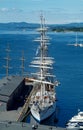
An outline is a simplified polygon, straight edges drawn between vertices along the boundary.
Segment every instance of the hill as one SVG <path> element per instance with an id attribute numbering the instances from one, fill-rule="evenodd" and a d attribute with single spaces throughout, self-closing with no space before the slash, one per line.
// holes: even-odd
<path id="1" fill-rule="evenodd" d="M 35 28 L 39 27 L 39 24 L 33 23 L 19 22 L 12 22 L 8 23 L 0 23 L 0 30 L 16 31 L 26 30 L 27 31 L 37 29 Z M 59 32 L 64 31 L 79 31 L 83 32 L 83 23 L 71 23 L 69 24 L 50 24 L 48 25 L 50 30 L 51 31 L 55 31 Z"/>

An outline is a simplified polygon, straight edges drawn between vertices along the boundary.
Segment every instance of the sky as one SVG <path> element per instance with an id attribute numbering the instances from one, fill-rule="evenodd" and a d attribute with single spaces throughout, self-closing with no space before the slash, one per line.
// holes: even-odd
<path id="1" fill-rule="evenodd" d="M 46 23 L 51 24 L 62 24 L 76 22 L 83 22 L 83 0 L 0 0 L 0 23 L 17 22 L 22 22 L 35 23 L 39 23 L 40 21 L 40 17 L 41 13 L 43 14 L 46 20 Z"/>

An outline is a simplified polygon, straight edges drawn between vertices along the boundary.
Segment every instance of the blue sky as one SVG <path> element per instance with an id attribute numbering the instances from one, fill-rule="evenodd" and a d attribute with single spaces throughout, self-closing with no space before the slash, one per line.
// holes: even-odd
<path id="1" fill-rule="evenodd" d="M 0 0 L 0 23 L 7 22 L 23 22 L 38 23 L 40 18 L 39 18 L 42 11 L 46 19 L 46 23 L 57 24 L 65 23 L 78 22 L 83 22 L 83 0 Z"/>

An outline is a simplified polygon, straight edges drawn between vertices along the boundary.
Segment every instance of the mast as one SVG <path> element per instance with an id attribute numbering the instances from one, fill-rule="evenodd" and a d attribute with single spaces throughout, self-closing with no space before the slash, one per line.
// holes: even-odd
<path id="1" fill-rule="evenodd" d="M 8 43 L 8 46 L 6 50 L 6 54 L 8 55 L 4 58 L 6 61 L 6 65 L 2 66 L 6 69 L 6 75 L 8 78 L 9 72 L 10 67 L 11 68 L 9 65 L 9 61 L 11 60 L 9 54 L 11 50 L 10 51 L 9 45 Z"/>
<path id="2" fill-rule="evenodd" d="M 43 99 L 43 95 L 45 94 L 45 89 L 46 85 L 50 85 L 54 86 L 54 83 L 51 82 L 51 78 L 54 78 L 55 76 L 51 74 L 50 74 L 49 70 L 54 68 L 52 66 L 52 65 L 54 62 L 53 63 L 53 58 L 48 56 L 48 49 L 49 41 L 49 37 L 47 37 L 46 32 L 48 31 L 48 27 L 45 26 L 45 20 L 43 16 L 41 15 L 40 19 L 41 21 L 40 29 L 39 27 L 37 30 L 40 34 L 40 38 L 39 36 L 35 41 L 39 43 L 39 50 L 40 48 L 39 54 L 38 56 L 34 58 L 35 59 L 31 62 L 31 66 L 34 67 L 39 68 L 39 72 L 35 73 L 31 73 L 36 76 L 37 76 L 37 79 L 35 80 L 34 81 L 39 83 L 41 87 L 41 99 Z"/>
<path id="3" fill-rule="evenodd" d="M 77 35 L 77 31 L 76 34 L 76 44 L 78 44 Z"/>
<path id="4" fill-rule="evenodd" d="M 44 76 L 44 70 L 46 73 L 46 70 L 51 69 L 52 69 L 52 65 L 54 62 L 53 63 L 53 58 L 52 57 L 48 57 L 47 53 L 48 49 L 49 42 L 48 44 L 49 40 L 49 37 L 46 36 L 46 33 L 48 29 L 45 25 L 45 20 L 41 14 L 41 23 L 40 28 L 39 28 L 36 30 L 40 33 L 40 37 L 35 40 L 37 42 L 40 44 L 40 49 L 39 47 L 40 51 L 39 54 L 40 52 L 39 56 L 38 56 L 33 59 L 35 60 L 31 62 L 32 65 L 30 66 L 40 68 L 41 79 L 41 81 L 43 76 L 44 78 L 43 74 Z"/>
<path id="5" fill-rule="evenodd" d="M 22 75 L 24 74 L 25 63 L 24 52 L 25 51 L 22 51 L 22 58 L 20 59 L 21 61 L 21 68 L 20 66 Z"/>

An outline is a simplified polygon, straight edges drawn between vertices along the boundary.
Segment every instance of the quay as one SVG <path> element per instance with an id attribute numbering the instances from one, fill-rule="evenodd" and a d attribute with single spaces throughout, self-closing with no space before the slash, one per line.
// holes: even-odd
<path id="1" fill-rule="evenodd" d="M 51 126 L 42 125 L 38 124 L 39 125 L 35 126 L 35 122 L 33 123 L 27 123 L 23 122 L 23 120 L 29 112 L 29 104 L 30 98 L 33 92 L 34 93 L 36 91 L 35 86 L 33 89 L 33 83 L 29 78 L 29 81 L 27 77 L 27 81 L 26 83 L 26 78 L 18 76 L 7 76 L 9 77 L 5 77 L 1 79 L 0 80 L 0 130 L 19 130 L 17 129 L 24 130 L 30 130 L 34 129 L 41 130 L 66 130 L 66 128 L 63 128 Z"/>
<path id="2" fill-rule="evenodd" d="M 67 130 L 64 128 L 57 127 L 49 126 L 39 125 L 35 127 L 34 127 L 31 125 L 27 123 L 19 122 L 0 122 L 0 130 Z"/>
<path id="3" fill-rule="evenodd" d="M 0 121 L 6 121 L 4 120 L 11 121 L 22 121 L 28 109 L 28 98 L 30 101 L 29 96 L 29 95 L 33 87 L 32 82 L 28 82 L 28 83 L 29 84 L 25 85 L 25 79 L 24 77 L 16 76 L 7 76 L 9 77 L 4 77 L 4 78 L 0 80 Z"/>

